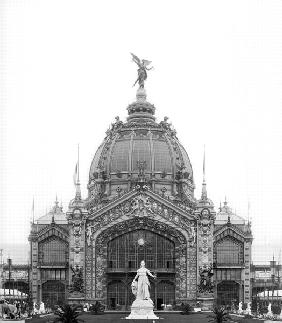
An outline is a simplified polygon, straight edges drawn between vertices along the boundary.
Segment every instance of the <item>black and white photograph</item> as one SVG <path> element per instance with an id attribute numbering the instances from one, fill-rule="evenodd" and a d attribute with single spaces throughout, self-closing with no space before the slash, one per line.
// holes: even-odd
<path id="1" fill-rule="evenodd" d="M 36 323 L 74 323 L 163 322 L 180 323 L 235 322 L 248 323 L 282 321 L 282 86 L 282 0 L 142 0 L 0 0 L 0 124 L 0 320 Z"/>

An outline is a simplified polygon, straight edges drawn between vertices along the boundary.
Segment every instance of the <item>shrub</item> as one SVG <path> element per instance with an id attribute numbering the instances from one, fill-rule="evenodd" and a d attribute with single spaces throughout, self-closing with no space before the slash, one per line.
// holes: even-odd
<path id="1" fill-rule="evenodd" d="M 258 303 L 256 299 L 253 299 L 251 303 L 251 312 L 253 313 L 257 313 L 258 305 Z"/>
<path id="2" fill-rule="evenodd" d="M 54 320 L 53 323 L 59 322 L 66 323 L 75 323 L 84 322 L 84 320 L 78 318 L 81 314 L 81 312 L 79 312 L 79 306 L 71 306 L 67 304 L 62 306 L 59 309 L 55 311 L 55 315 L 57 315 Z"/>
<path id="3" fill-rule="evenodd" d="M 97 303 L 90 305 L 89 310 L 91 313 L 92 314 L 96 315 L 99 314 L 103 314 L 105 309 L 105 307 L 98 301 L 95 302 Z"/>
<path id="4" fill-rule="evenodd" d="M 225 309 L 224 307 L 215 307 L 213 310 L 213 314 L 208 316 L 209 320 L 209 322 L 220 323 L 226 322 L 226 321 L 230 320 L 230 318 L 229 314 Z"/>
<path id="5" fill-rule="evenodd" d="M 186 304 L 182 304 L 181 309 L 181 314 L 183 315 L 187 315 L 191 314 L 191 313 L 193 309 L 191 305 L 187 303 Z"/>
<path id="6" fill-rule="evenodd" d="M 268 307 L 266 306 L 261 304 L 261 306 L 259 308 L 259 313 L 262 315 L 268 313 Z"/>
<path id="7" fill-rule="evenodd" d="M 278 305 L 272 305 L 272 313 L 275 315 L 280 315 L 281 311 L 281 307 Z"/>

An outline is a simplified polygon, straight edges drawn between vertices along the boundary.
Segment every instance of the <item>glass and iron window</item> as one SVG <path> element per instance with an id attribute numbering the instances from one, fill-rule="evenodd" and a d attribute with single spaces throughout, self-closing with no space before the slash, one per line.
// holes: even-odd
<path id="1" fill-rule="evenodd" d="M 146 165 L 145 172 L 147 172 L 151 171 L 151 158 L 150 143 L 149 139 L 135 139 L 134 141 L 133 139 L 132 159 L 132 170 L 134 171 L 138 171 L 138 162 L 146 162 Z"/>
<path id="2" fill-rule="evenodd" d="M 65 290 L 65 286 L 63 283 L 56 281 L 48 281 L 42 285 L 42 300 L 45 304 L 45 306 L 50 307 L 51 307 L 55 305 L 60 305 L 64 303 L 65 303 L 65 297 L 66 299 Z"/>
<path id="3" fill-rule="evenodd" d="M 217 265 L 239 265 L 243 263 L 243 245 L 242 243 L 231 238 L 225 238 L 216 243 L 215 250 L 215 260 Z"/>
<path id="4" fill-rule="evenodd" d="M 131 290 L 131 286 L 132 278 L 127 277 L 127 279 L 119 280 L 113 280 L 108 284 L 107 295 L 107 301 L 108 309 L 113 310 L 125 310 L 129 309 L 135 298 Z M 151 281 L 150 284 L 150 298 L 153 300 L 155 308 L 159 310 L 164 310 L 168 308 L 172 308 L 175 301 L 175 284 L 168 280 L 162 280 L 158 283 Z"/>
<path id="5" fill-rule="evenodd" d="M 174 255 L 174 248 L 175 250 L 174 242 L 164 237 L 152 232 L 144 230 L 138 230 L 122 235 L 112 240 L 108 244 L 108 269 L 111 271 L 136 271 L 140 266 L 141 261 L 145 259 L 146 267 L 152 270 L 165 271 L 174 271 L 175 266 Z"/>
<path id="6" fill-rule="evenodd" d="M 45 269 L 41 270 L 41 280 L 45 281 L 48 280 L 66 280 L 66 270 L 64 269 Z"/>
<path id="7" fill-rule="evenodd" d="M 157 140 L 153 141 L 154 161 L 154 169 L 155 171 L 159 171 L 172 172 L 172 158 L 169 149 L 168 144 L 164 141 L 155 141 Z"/>
<path id="8" fill-rule="evenodd" d="M 115 145 L 113 149 L 112 157 L 111 162 L 111 172 L 115 172 L 120 171 L 120 172 L 124 171 L 128 171 L 129 167 L 128 168 L 129 160 L 129 155 L 130 141 L 128 140 L 124 140 L 120 141 L 116 141 Z"/>
<path id="9" fill-rule="evenodd" d="M 227 306 L 227 305 L 231 306 L 233 304 L 238 304 L 239 302 L 239 284 L 233 281 L 226 281 L 219 283 L 217 286 L 217 304 Z"/>
<path id="10" fill-rule="evenodd" d="M 42 265 L 66 265 L 68 261 L 68 245 L 66 242 L 59 238 L 55 236 L 52 236 L 48 238 L 39 243 L 39 264 Z"/>
<path id="11" fill-rule="evenodd" d="M 215 277 L 216 281 L 228 280 L 232 280 L 235 281 L 235 280 L 239 281 L 242 279 L 241 276 L 241 271 L 242 271 L 239 267 L 238 269 L 230 268 L 226 268 L 224 269 L 216 269 L 215 272 Z"/>

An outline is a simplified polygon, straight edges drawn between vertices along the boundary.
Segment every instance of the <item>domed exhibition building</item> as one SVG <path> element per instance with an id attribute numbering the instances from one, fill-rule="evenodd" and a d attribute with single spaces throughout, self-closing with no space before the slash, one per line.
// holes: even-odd
<path id="1" fill-rule="evenodd" d="M 192 166 L 185 148 L 181 144 L 175 132 L 165 117 L 163 121 L 157 122 L 155 116 L 155 107 L 147 101 L 144 83 L 140 82 L 135 101 L 127 107 L 128 116 L 125 122 L 117 118 L 102 143 L 98 148 L 90 165 L 87 198 L 82 198 L 79 180 L 76 181 L 76 190 L 74 199 L 70 201 L 67 213 L 62 210 L 57 201 L 48 213 L 40 217 L 32 224 L 29 238 L 31 254 L 31 288 L 33 301 L 53 305 L 65 302 L 72 303 L 93 303 L 98 300 L 110 310 L 129 310 L 134 298 L 131 289 L 131 283 L 143 259 L 147 268 L 156 275 L 156 279 L 150 279 L 150 295 L 157 310 L 172 308 L 177 304 L 186 303 L 194 304 L 198 302 L 204 307 L 210 307 L 216 303 L 223 305 L 242 302 L 247 304 L 251 299 L 250 272 L 252 236 L 250 223 L 232 212 L 226 201 L 217 213 L 207 194 L 205 176 L 203 180 L 201 196 L 197 199 L 194 195 L 195 185 Z"/>

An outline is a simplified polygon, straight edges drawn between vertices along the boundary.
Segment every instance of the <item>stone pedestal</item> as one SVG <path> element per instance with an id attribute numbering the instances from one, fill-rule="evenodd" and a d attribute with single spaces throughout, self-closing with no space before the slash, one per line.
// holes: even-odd
<path id="1" fill-rule="evenodd" d="M 77 292 L 73 292 L 69 294 L 68 301 L 69 304 L 80 304 L 84 303 L 85 299 L 85 295 L 83 293 Z"/>
<path id="2" fill-rule="evenodd" d="M 202 306 L 202 311 L 209 311 L 213 310 L 214 306 L 214 296 L 213 294 L 201 295 L 201 294 L 197 297 L 197 301 L 201 302 Z"/>
<path id="3" fill-rule="evenodd" d="M 131 307 L 131 311 L 130 315 L 125 319 L 158 319 L 160 318 L 156 316 L 153 311 L 154 306 L 152 301 L 150 300 L 135 300 L 132 305 Z"/>

